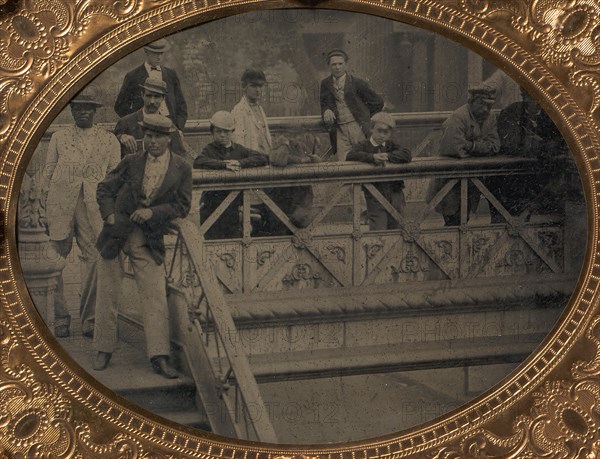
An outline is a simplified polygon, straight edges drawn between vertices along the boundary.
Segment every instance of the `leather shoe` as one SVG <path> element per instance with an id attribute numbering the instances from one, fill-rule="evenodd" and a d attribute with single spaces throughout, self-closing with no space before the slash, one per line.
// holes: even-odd
<path id="1" fill-rule="evenodd" d="M 68 325 L 59 325 L 54 327 L 54 333 L 55 337 L 60 338 L 66 338 L 70 336 L 70 332 L 69 327 Z"/>
<path id="2" fill-rule="evenodd" d="M 154 371 L 159 374 L 168 379 L 173 379 L 178 378 L 178 374 L 175 369 L 172 368 L 168 363 L 168 358 L 165 356 L 158 356 L 151 359 L 152 366 Z"/>
<path id="3" fill-rule="evenodd" d="M 110 361 L 112 355 L 111 353 L 99 351 L 96 356 L 95 361 L 94 359 L 93 369 L 97 371 L 101 371 L 106 369 Z"/>

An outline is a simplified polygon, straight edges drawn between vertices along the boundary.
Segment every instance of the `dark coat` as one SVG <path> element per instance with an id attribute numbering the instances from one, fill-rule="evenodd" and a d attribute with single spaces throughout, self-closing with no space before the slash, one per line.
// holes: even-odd
<path id="1" fill-rule="evenodd" d="M 142 151 L 142 143 L 141 141 L 144 137 L 144 131 L 139 123 L 143 120 L 143 108 L 119 119 L 114 130 L 114 134 L 120 141 L 120 135 L 124 134 L 133 136 L 138 141 L 138 152 Z M 179 133 L 176 131 L 172 133 L 171 138 L 170 150 L 186 159 L 190 164 L 193 159 L 182 143 Z M 123 145 L 121 145 L 121 158 L 125 157 L 127 153 Z"/>
<path id="2" fill-rule="evenodd" d="M 115 225 L 109 225 L 105 222 L 97 241 L 97 248 L 104 259 L 112 259 L 118 256 L 131 232 L 137 224 L 130 221 L 130 215 L 139 208 L 150 208 L 153 214 L 150 220 L 140 225 L 146 238 L 147 246 L 158 265 L 164 261 L 165 250 L 163 236 L 167 231 L 172 220 L 185 217 L 189 212 L 191 204 L 192 186 L 191 166 L 177 155 L 172 153 L 167 171 L 153 201 L 148 207 L 141 203 L 145 199 L 142 188 L 146 158 L 146 152 L 127 156 L 97 185 L 97 199 L 101 215 L 104 220 L 111 214 L 115 214 Z"/>
<path id="3" fill-rule="evenodd" d="M 374 159 L 373 155 L 379 151 L 371 142 L 369 138 L 354 145 L 347 156 L 346 161 L 359 161 L 374 164 Z M 391 140 L 386 142 L 382 152 L 388 154 L 389 162 L 394 163 L 406 163 L 411 161 L 411 152 Z M 387 190 L 392 192 L 404 189 L 404 183 L 401 179 L 400 181 L 379 183 L 375 184 L 376 188 L 380 189 L 380 191 Z"/>
<path id="4" fill-rule="evenodd" d="M 238 160 L 242 168 L 265 166 L 268 162 L 268 157 L 261 153 L 247 148 L 242 145 L 233 142 L 231 148 L 226 148 L 216 142 L 211 142 L 206 146 L 198 157 L 194 161 L 193 168 L 220 169 L 226 169 L 225 160 Z"/>
<path id="5" fill-rule="evenodd" d="M 115 103 L 114 109 L 117 114 L 121 118 L 143 108 L 143 91 L 140 85 L 144 83 L 149 76 L 144 64 L 140 66 L 135 68 L 126 74 L 121 88 Z M 166 104 L 169 111 L 170 117 L 176 126 L 183 131 L 188 116 L 186 103 L 177 74 L 173 69 L 171 69 L 161 65 L 162 79 L 167 85 Z"/>
<path id="6" fill-rule="evenodd" d="M 367 139 L 370 134 L 370 119 L 372 115 L 379 112 L 383 109 L 384 103 L 383 99 L 371 88 L 367 82 L 354 76 L 347 74 L 344 89 L 344 97 L 350 111 L 355 119 L 361 127 Z M 321 81 L 320 94 L 321 116 L 327 109 L 332 110 L 338 118 L 338 114 L 332 75 L 331 75 Z M 333 150 L 336 151 L 336 131 L 337 127 L 335 123 L 330 131 L 330 139 Z"/>

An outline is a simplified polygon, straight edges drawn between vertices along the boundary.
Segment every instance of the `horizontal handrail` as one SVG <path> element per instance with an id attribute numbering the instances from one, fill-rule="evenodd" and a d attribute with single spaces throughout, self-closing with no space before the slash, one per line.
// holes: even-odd
<path id="1" fill-rule="evenodd" d="M 535 159 L 516 157 L 496 156 L 494 157 L 454 159 L 455 158 L 417 158 L 410 163 L 398 164 L 389 163 L 382 167 L 356 162 L 327 162 L 312 164 L 302 164 L 290 166 L 284 168 L 269 166 L 243 169 L 236 173 L 225 170 L 194 169 L 193 174 L 194 189 L 231 189 L 244 187 L 279 186 L 304 183 L 340 181 L 348 182 L 363 181 L 390 181 L 405 178 L 441 178 L 450 177 L 461 178 L 497 175 L 505 175 L 530 172 L 537 161 Z"/>
<path id="2" fill-rule="evenodd" d="M 311 115 L 307 116 L 281 117 L 269 117 L 268 120 L 269 127 L 272 132 L 293 131 L 323 131 L 324 127 L 319 115 Z M 405 126 L 424 127 L 440 125 L 452 112 L 448 111 L 430 112 L 392 113 L 398 128 Z M 208 119 L 187 120 L 184 133 L 192 135 L 207 134 L 210 132 L 210 125 Z M 53 133 L 71 124 L 52 124 L 44 134 L 43 139 L 47 140 Z M 99 126 L 112 132 L 116 123 L 98 123 Z"/>

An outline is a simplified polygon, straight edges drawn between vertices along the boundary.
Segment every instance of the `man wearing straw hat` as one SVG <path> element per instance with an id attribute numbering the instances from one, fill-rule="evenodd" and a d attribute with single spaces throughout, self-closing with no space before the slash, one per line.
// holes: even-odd
<path id="1" fill-rule="evenodd" d="M 166 378 L 177 378 L 177 373 L 168 364 L 170 351 L 169 324 L 164 263 L 165 249 L 163 237 L 173 219 L 186 217 L 190 209 L 192 189 L 191 167 L 186 161 L 169 151 L 170 133 L 176 129 L 168 118 L 157 114 L 146 115 L 141 124 L 145 133 L 143 153 L 127 155 L 111 173 L 97 186 L 97 200 L 105 223 L 97 241 L 97 247 L 101 257 L 98 264 L 98 305 L 94 334 L 94 345 L 97 351 L 93 369 L 100 371 L 107 367 L 118 342 L 117 322 L 123 272 L 119 259 L 120 252 L 128 256 L 133 269 L 142 311 L 147 353 L 154 371 Z"/>
<path id="2" fill-rule="evenodd" d="M 48 193 L 46 203 L 46 213 L 49 235 L 61 256 L 66 257 L 71 251 L 74 236 L 81 253 L 80 258 L 82 262 L 80 298 L 80 316 L 83 334 L 88 336 L 92 334 L 96 300 L 96 265 L 98 254 L 94 244 L 102 226 L 102 221 L 95 198 L 97 184 L 118 164 L 120 156 L 119 143 L 113 134 L 95 125 L 94 118 L 97 108 L 103 106 L 93 95 L 93 88 L 88 88 L 77 95 L 69 102 L 74 124 L 53 134 L 49 144 L 43 178 L 42 189 Z M 64 294 L 62 274 L 59 278 L 55 299 L 55 334 L 59 337 L 70 336 L 70 319 Z"/>
<path id="3" fill-rule="evenodd" d="M 187 120 L 187 105 L 181 87 L 180 81 L 175 70 L 162 65 L 164 54 L 169 48 L 167 40 L 161 39 L 144 47 L 146 58 L 144 63 L 127 73 L 125 77 L 114 107 L 115 111 L 121 118 L 138 110 L 144 106 L 141 87 L 149 77 L 164 81 L 167 86 L 167 91 L 158 113 L 170 118 L 179 130 L 183 131 Z"/>

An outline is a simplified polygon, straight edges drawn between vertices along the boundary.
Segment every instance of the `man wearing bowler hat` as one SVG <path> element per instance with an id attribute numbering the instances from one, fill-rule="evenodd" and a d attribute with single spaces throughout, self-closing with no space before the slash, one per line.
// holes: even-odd
<path id="1" fill-rule="evenodd" d="M 370 133 L 370 117 L 382 110 L 384 103 L 383 99 L 371 88 L 367 82 L 347 73 L 346 68 L 349 57 L 346 52 L 340 49 L 334 49 L 327 54 L 327 62 L 332 74 L 320 82 L 320 97 L 321 113 L 323 121 L 330 131 L 330 139 L 333 151 L 337 156 L 337 161 L 344 161 L 353 145 L 369 137 Z"/>
<path id="2" fill-rule="evenodd" d="M 158 114 L 149 114 L 141 123 L 144 133 L 144 152 L 126 156 L 112 172 L 97 187 L 97 199 L 104 224 L 97 241 L 97 247 L 101 257 L 98 263 L 98 305 L 94 334 L 94 343 L 97 353 L 94 363 L 94 370 L 104 370 L 108 365 L 118 340 L 117 324 L 120 289 L 123 272 L 119 259 L 120 252 L 127 254 L 132 265 L 143 317 L 147 353 L 154 371 L 167 378 L 177 378 L 177 373 L 168 364 L 170 351 L 169 322 L 164 264 L 165 249 L 163 237 L 172 221 L 186 216 L 190 209 L 192 187 L 191 166 L 184 160 L 169 150 L 170 134 L 175 128 L 170 119 Z"/>
<path id="3" fill-rule="evenodd" d="M 440 142 L 439 155 L 448 157 L 459 158 L 491 156 L 498 154 L 500 150 L 500 140 L 498 135 L 496 117 L 490 110 L 495 102 L 496 89 L 486 85 L 480 85 L 469 90 L 468 102 L 453 112 L 442 125 L 442 136 Z M 461 224 L 460 193 L 460 181 L 446 195 L 436 207 L 437 211 L 442 214 L 446 226 L 457 226 Z M 469 183 L 467 216 L 478 207 L 480 193 L 473 185 Z M 446 179 L 437 179 L 432 182 L 428 194 L 429 200 L 433 199 L 449 180 Z"/>
<path id="4" fill-rule="evenodd" d="M 49 144 L 42 179 L 42 190 L 47 193 L 46 208 L 49 236 L 61 256 L 66 257 L 71 251 L 74 236 L 81 253 L 80 258 L 82 262 L 80 298 L 80 316 L 83 335 L 92 335 L 96 300 L 96 265 L 98 254 L 94 244 L 102 226 L 102 221 L 95 198 L 97 184 L 119 163 L 119 143 L 113 134 L 95 125 L 94 118 L 97 108 L 103 105 L 95 99 L 93 88 L 88 88 L 77 95 L 70 101 L 70 108 L 75 124 L 60 130 L 53 134 Z M 64 294 L 62 273 L 59 277 L 55 299 L 55 334 L 59 337 L 70 336 L 70 319 Z"/>
<path id="5" fill-rule="evenodd" d="M 143 107 L 136 111 L 119 119 L 115 127 L 114 133 L 121 144 L 121 158 L 128 154 L 143 151 L 142 143 L 144 138 L 144 131 L 140 123 L 143 121 L 145 115 L 159 113 L 161 104 L 163 104 L 168 91 L 167 84 L 163 81 L 154 77 L 148 77 L 140 87 L 142 93 Z M 171 141 L 170 148 L 172 152 L 183 157 L 191 163 L 192 159 L 192 154 L 183 137 L 183 133 L 176 128 L 171 134 Z"/>
<path id="6" fill-rule="evenodd" d="M 179 130 L 183 131 L 187 120 L 187 106 L 177 73 L 172 69 L 162 65 L 162 60 L 169 47 L 168 41 L 161 39 L 144 47 L 146 58 L 144 63 L 127 73 L 125 77 L 114 107 L 115 111 L 121 118 L 138 110 L 144 106 L 141 87 L 149 77 L 163 81 L 167 84 L 166 96 L 159 108 L 159 114 L 169 117 Z"/>

